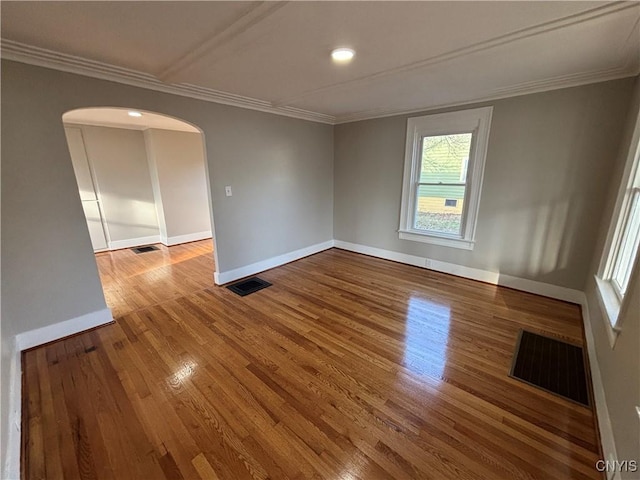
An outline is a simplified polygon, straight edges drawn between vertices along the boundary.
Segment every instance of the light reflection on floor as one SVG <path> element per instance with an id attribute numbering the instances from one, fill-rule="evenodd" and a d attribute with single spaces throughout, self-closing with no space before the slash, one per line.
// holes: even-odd
<path id="1" fill-rule="evenodd" d="M 442 305 L 425 298 L 410 297 L 405 323 L 405 348 L 403 362 L 404 366 L 412 372 L 421 375 L 427 375 L 434 378 L 442 379 L 446 365 L 450 322 L 450 306 Z"/>
<path id="2" fill-rule="evenodd" d="M 180 384 L 187 380 L 192 376 L 195 371 L 197 367 L 197 363 L 191 360 L 188 360 L 183 362 L 181 366 L 166 380 L 170 385 L 175 387 L 178 384 Z"/>

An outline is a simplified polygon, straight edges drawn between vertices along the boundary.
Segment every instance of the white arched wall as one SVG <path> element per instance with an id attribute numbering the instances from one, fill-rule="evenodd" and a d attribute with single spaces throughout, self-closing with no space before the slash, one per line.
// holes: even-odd
<path id="1" fill-rule="evenodd" d="M 211 201 L 215 227 L 217 282 L 223 282 L 330 247 L 333 243 L 333 126 L 228 106 L 15 62 L 2 60 L 1 154 L 2 158 L 1 201 L 2 233 L 1 254 L 2 422 L 1 442 L 5 476 L 12 479 L 19 470 L 20 380 L 20 350 L 112 321 L 99 279 L 61 119 L 64 113 L 74 109 L 107 105 L 163 113 L 198 126 L 204 134 Z M 225 185 L 233 186 L 233 197 L 225 197 Z"/>
<path id="2" fill-rule="evenodd" d="M 3 164 L 2 179 L 2 312 L 3 338 L 17 335 L 28 345 L 54 335 L 69 333 L 105 320 L 107 311 L 83 214 L 61 119 L 64 113 L 75 109 L 105 105 L 162 113 L 198 126 L 204 136 L 210 196 L 215 228 L 217 280 L 221 284 L 257 268 L 265 268 L 330 246 L 333 238 L 333 130 L 332 126 L 228 106 L 8 61 L 2 61 L 2 160 Z M 233 197 L 225 197 L 225 185 L 233 186 Z M 37 337 L 28 333 L 44 328 L 46 333 Z M 69 328 L 55 330 L 55 326 L 69 321 Z"/>
<path id="3" fill-rule="evenodd" d="M 73 110 L 64 114 L 62 120 L 64 124 L 73 164 L 95 251 L 124 248 L 160 242 L 168 246 L 212 237 L 211 197 L 203 133 L 201 129 L 182 120 L 156 112 L 140 111 L 141 117 L 131 117 L 127 114 L 131 109 L 98 107 Z"/>

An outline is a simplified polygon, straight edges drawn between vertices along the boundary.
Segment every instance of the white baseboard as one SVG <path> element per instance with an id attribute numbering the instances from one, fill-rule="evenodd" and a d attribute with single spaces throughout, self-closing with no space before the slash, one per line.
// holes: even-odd
<path id="1" fill-rule="evenodd" d="M 11 343 L 10 384 L 2 388 L 9 388 L 8 421 L 8 427 L 7 444 L 4 448 L 4 461 L 2 467 L 2 479 L 13 480 L 18 480 L 20 476 L 21 425 L 21 389 L 22 385 L 21 356 L 15 338 Z"/>
<path id="2" fill-rule="evenodd" d="M 161 243 L 167 246 L 171 246 L 189 242 L 192 242 L 212 238 L 212 234 L 211 229 L 207 231 L 199 232 L 194 233 L 176 236 L 161 239 Z"/>
<path id="3" fill-rule="evenodd" d="M 618 459 L 617 454 L 612 426 L 607 405 L 603 381 L 598 362 L 594 336 L 592 328 L 590 311 L 588 301 L 586 296 L 583 292 L 581 301 L 582 313 L 584 325 L 585 338 L 594 396 L 594 405 L 596 413 L 603 456 L 603 460 L 614 461 Z M 606 477 L 610 480 L 620 480 L 620 474 L 617 470 L 611 477 Z"/>
<path id="4" fill-rule="evenodd" d="M 478 269 L 441 261 L 387 250 L 338 240 L 334 240 L 334 247 L 363 254 L 429 269 L 440 272 L 507 287 L 552 298 L 570 302 L 580 304 L 584 295 L 582 291 L 507 275 L 495 272 Z"/>
<path id="5" fill-rule="evenodd" d="M 274 257 L 226 272 L 215 272 L 214 277 L 215 284 L 221 285 L 273 268 L 328 249 L 334 247 L 334 241 L 330 240 L 325 242 L 314 245 L 275 257 Z"/>
<path id="6" fill-rule="evenodd" d="M 103 309 L 93 312 L 68 320 L 25 332 L 17 335 L 16 338 L 17 347 L 19 351 L 31 348 L 75 334 L 93 328 L 113 322 L 112 311 L 108 308 Z"/>
<path id="7" fill-rule="evenodd" d="M 550 284 L 512 276 L 501 274 L 500 273 L 497 284 L 506 287 L 556 299 L 576 304 L 580 304 L 584 293 L 579 290 Z"/>
<path id="8" fill-rule="evenodd" d="M 68 320 L 44 327 L 25 332 L 17 335 L 12 343 L 10 374 L 10 385 L 6 386 L 9 390 L 8 437 L 2 469 L 2 479 L 12 480 L 20 478 L 21 422 L 22 386 L 21 351 L 75 334 L 96 327 L 113 322 L 113 318 L 109 307 L 105 309 L 93 312 Z"/>
<path id="9" fill-rule="evenodd" d="M 109 250 L 115 250 L 135 247 L 138 246 L 152 244 L 161 242 L 160 235 L 154 235 L 152 236 L 140 237 L 136 238 L 114 241 L 110 241 L 108 244 Z"/>

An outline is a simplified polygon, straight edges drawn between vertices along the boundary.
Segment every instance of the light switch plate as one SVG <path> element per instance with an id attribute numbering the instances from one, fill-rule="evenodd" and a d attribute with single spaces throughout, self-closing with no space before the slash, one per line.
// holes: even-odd
<path id="1" fill-rule="evenodd" d="M 227 197 L 233 196 L 232 195 L 232 190 L 231 186 L 225 186 L 225 193 Z"/>

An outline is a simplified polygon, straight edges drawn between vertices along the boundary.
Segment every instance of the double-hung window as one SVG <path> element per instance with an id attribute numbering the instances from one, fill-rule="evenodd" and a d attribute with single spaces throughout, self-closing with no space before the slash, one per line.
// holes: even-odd
<path id="1" fill-rule="evenodd" d="M 636 126 L 624 171 L 621 185 L 618 195 L 616 205 L 603 255 L 596 278 L 597 289 L 601 306 L 608 321 L 608 332 L 612 346 L 620 326 L 618 320 L 620 313 L 625 307 L 625 296 L 628 290 L 634 267 L 639 262 L 638 255 L 640 240 L 640 113 L 636 122 Z"/>
<path id="2" fill-rule="evenodd" d="M 492 107 L 475 109 L 413 118 L 408 118 L 402 200 L 399 234 L 401 239 L 423 242 L 466 249 L 473 249 L 475 231 L 492 111 Z"/>

